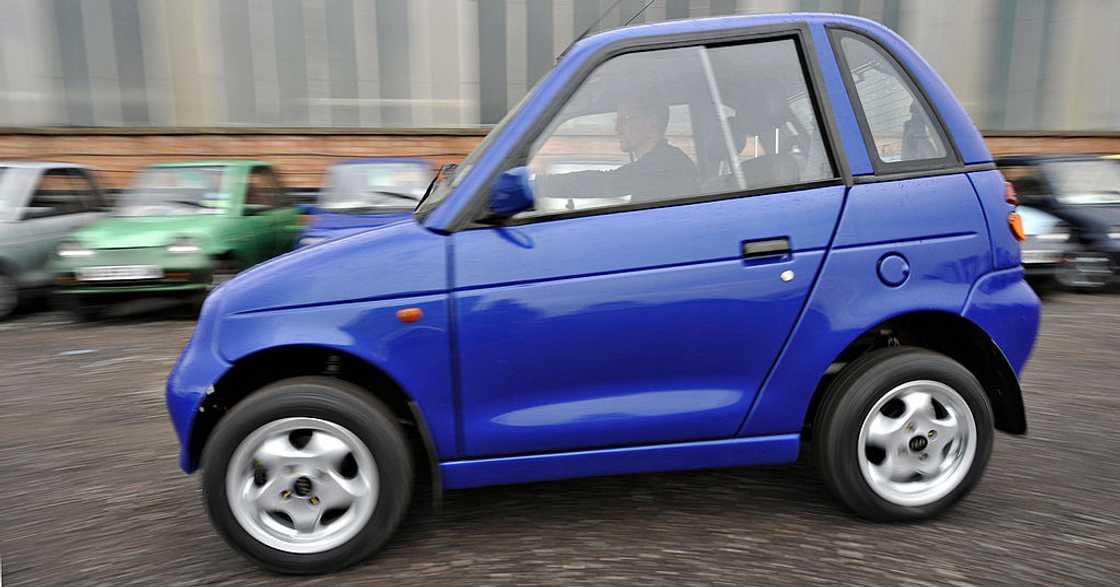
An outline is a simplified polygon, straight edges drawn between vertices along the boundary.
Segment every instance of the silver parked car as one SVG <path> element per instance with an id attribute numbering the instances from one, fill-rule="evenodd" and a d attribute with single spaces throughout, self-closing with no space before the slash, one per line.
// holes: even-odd
<path id="1" fill-rule="evenodd" d="M 100 218 L 106 206 L 104 195 L 90 168 L 69 163 L 21 162 L 0 162 L 0 319 L 6 317 L 28 293 L 47 288 L 53 281 L 46 265 L 62 239 L 75 230 Z"/>

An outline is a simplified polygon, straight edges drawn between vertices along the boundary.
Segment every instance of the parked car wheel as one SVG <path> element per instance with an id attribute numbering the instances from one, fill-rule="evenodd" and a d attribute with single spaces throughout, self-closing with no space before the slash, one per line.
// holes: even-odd
<path id="1" fill-rule="evenodd" d="M 72 320 L 76 322 L 92 322 L 101 318 L 105 311 L 106 307 L 101 304 L 88 301 L 83 299 L 79 296 L 73 295 L 61 296 L 63 298 L 61 302 L 56 300 L 56 307 L 60 306 L 66 310 L 70 315 Z"/>
<path id="2" fill-rule="evenodd" d="M 991 453 L 995 422 L 989 402 L 978 380 L 960 364 L 944 355 L 910 347 L 896 347 L 872 352 L 846 367 L 831 385 L 816 417 L 813 441 L 815 459 L 829 491 L 859 515 L 875 521 L 898 521 L 928 518 L 942 513 L 963 497 L 978 483 Z"/>
<path id="3" fill-rule="evenodd" d="M 11 314 L 18 305 L 19 301 L 19 291 L 14 279 L 4 274 L 0 273 L 0 319 L 6 318 L 10 314 Z"/>
<path id="4" fill-rule="evenodd" d="M 202 455 L 204 501 L 213 524 L 226 541 L 251 560 L 272 571 L 293 574 L 325 573 L 344 568 L 369 557 L 389 539 L 407 510 L 413 488 L 413 463 L 401 426 L 390 410 L 365 390 L 341 381 L 320 377 L 305 377 L 280 381 L 250 395 L 220 420 Z"/>
<path id="5" fill-rule="evenodd" d="M 1062 287 L 1070 290 L 1086 292 L 1102 290 L 1111 284 L 1113 277 L 1109 256 L 1100 253 L 1080 252 L 1070 257 L 1056 270 L 1055 279 Z"/>

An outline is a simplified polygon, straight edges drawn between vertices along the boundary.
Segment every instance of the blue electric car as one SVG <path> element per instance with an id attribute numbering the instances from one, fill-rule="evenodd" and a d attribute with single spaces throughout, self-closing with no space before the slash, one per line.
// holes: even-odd
<path id="1" fill-rule="evenodd" d="M 299 248 L 398 221 L 410 215 L 424 194 L 434 175 L 433 167 L 426 160 L 409 158 L 365 158 L 348 160 L 331 166 L 324 175 L 322 190 L 313 209 L 314 219 L 296 241 Z"/>
<path id="2" fill-rule="evenodd" d="M 167 403 L 182 446 L 182 469 L 201 469 L 204 500 L 216 529 L 232 546 L 266 568 L 289 573 L 327 572 L 363 560 L 385 544 L 404 516 L 418 479 L 442 490 L 573 477 L 793 462 L 806 446 L 832 493 L 855 513 L 872 520 L 915 520 L 942 513 L 976 486 L 991 454 L 995 430 L 1022 435 L 1027 427 L 1018 379 L 1036 338 L 1040 306 L 1020 267 L 1021 224 L 982 138 L 945 83 L 902 39 L 876 23 L 856 18 L 805 14 L 715 18 L 638 26 L 599 34 L 579 41 L 455 171 L 437 182 L 409 219 L 304 249 L 247 270 L 212 293 L 168 384 Z"/>

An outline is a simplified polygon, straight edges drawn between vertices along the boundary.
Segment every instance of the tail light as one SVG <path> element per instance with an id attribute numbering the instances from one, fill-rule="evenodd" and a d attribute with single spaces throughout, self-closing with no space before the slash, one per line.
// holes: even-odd
<path id="1" fill-rule="evenodd" d="M 1015 212 L 1011 212 L 1008 217 L 1009 227 L 1015 239 L 1021 242 L 1025 240 L 1026 236 L 1021 216 Z"/>
<path id="2" fill-rule="evenodd" d="M 1013 207 L 1008 216 L 1009 229 L 1016 240 L 1022 242 L 1026 240 L 1026 235 L 1021 216 L 1015 210 L 1019 203 L 1019 199 L 1011 182 L 1005 181 L 1005 202 Z"/>
<path id="3" fill-rule="evenodd" d="M 1008 181 L 1005 181 L 1005 201 L 1010 205 L 1014 206 L 1018 206 L 1020 202 L 1018 198 L 1014 187 L 1012 183 Z"/>

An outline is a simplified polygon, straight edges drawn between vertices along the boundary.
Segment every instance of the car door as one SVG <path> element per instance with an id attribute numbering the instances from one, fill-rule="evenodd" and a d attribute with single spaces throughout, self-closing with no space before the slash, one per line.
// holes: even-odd
<path id="1" fill-rule="evenodd" d="M 845 189 L 834 173 L 797 37 L 781 37 L 737 45 L 680 47 L 620 55 L 603 63 L 590 74 L 518 161 L 538 171 L 534 184 L 539 202 L 574 201 L 573 206 L 544 205 L 498 227 L 477 223 L 453 235 L 453 310 L 456 317 L 464 452 L 470 457 L 725 438 L 734 434 L 798 316 L 820 266 L 842 204 Z M 590 170 L 568 176 L 544 174 L 599 153 L 617 155 L 621 149 L 644 172 Z M 789 159 L 798 169 L 794 177 L 774 172 L 762 157 Z M 778 144 L 760 145 L 759 133 L 773 137 L 777 128 Z M 801 121 L 792 126 L 794 103 L 802 109 Z M 783 108 L 761 108 L 767 102 Z"/>

